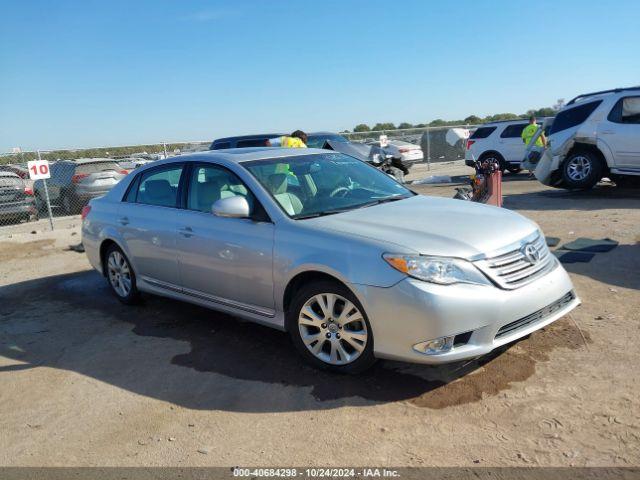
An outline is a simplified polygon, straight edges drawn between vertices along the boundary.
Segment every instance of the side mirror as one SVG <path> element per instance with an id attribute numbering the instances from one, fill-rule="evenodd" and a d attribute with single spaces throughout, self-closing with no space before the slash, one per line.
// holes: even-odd
<path id="1" fill-rule="evenodd" d="M 250 215 L 250 207 L 245 197 L 238 195 L 235 196 L 221 199 L 215 202 L 212 206 L 212 213 L 217 216 L 231 218 L 248 218 Z"/>

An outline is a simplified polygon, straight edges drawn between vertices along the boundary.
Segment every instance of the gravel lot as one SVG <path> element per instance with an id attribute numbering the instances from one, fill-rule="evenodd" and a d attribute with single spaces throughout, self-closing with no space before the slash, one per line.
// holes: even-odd
<path id="1" fill-rule="evenodd" d="M 573 313 L 524 340 L 469 363 L 436 368 L 380 361 L 372 371 L 357 377 L 333 376 L 306 367 L 293 351 L 285 334 L 186 304 L 150 296 L 138 307 L 124 307 L 110 295 L 104 279 L 91 269 L 84 255 L 67 249 L 80 241 L 78 218 L 61 221 L 56 232 L 2 229 L 0 244 L 0 465 L 75 466 L 333 465 L 420 466 L 479 465 L 640 466 L 640 346 L 640 191 L 620 190 L 604 184 L 589 193 L 574 193 L 549 189 L 521 174 L 504 178 L 505 206 L 535 220 L 549 236 L 560 237 L 562 243 L 581 237 L 616 239 L 621 244 L 611 252 L 597 254 L 591 262 L 565 265 L 584 304 Z M 453 184 L 415 187 L 421 194 L 453 196 Z M 469 173 L 464 166 L 440 166 L 432 173 L 456 175 Z M 424 166 L 411 176 L 427 175 Z"/>

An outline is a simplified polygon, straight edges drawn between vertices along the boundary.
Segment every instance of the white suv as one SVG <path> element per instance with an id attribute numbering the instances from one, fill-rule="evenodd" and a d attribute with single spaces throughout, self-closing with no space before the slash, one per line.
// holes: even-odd
<path id="1" fill-rule="evenodd" d="M 536 177 L 544 184 L 562 188 L 577 189 L 589 189 L 605 176 L 611 178 L 619 185 L 629 180 L 640 180 L 640 87 L 631 87 L 597 92 L 581 95 L 572 100 L 558 113 L 550 129 L 549 141 L 550 147 L 537 165 L 535 172 Z"/>
<path id="2" fill-rule="evenodd" d="M 467 141 L 465 153 L 465 164 L 474 168 L 474 160 L 494 160 L 498 162 L 503 170 L 507 170 L 513 173 L 521 171 L 521 163 L 525 155 L 526 146 L 521 137 L 522 130 L 528 125 L 528 119 L 520 119 L 506 121 L 490 122 L 479 127 L 470 137 Z M 537 121 L 540 125 L 548 119 L 542 118 Z"/>

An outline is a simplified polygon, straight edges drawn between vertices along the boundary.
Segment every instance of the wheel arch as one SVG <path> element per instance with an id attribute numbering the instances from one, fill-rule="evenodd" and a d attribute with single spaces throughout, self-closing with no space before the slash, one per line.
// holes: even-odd
<path id="1" fill-rule="evenodd" d="M 284 313 L 286 317 L 296 292 L 303 286 L 312 282 L 323 281 L 330 281 L 341 285 L 349 290 L 361 302 L 360 296 L 345 282 L 336 276 L 319 270 L 308 270 L 299 273 L 292 277 L 287 284 L 284 290 L 282 304 Z M 287 323 L 285 320 L 285 328 L 287 328 Z"/>
<path id="2" fill-rule="evenodd" d="M 580 152 L 589 152 L 595 154 L 601 162 L 603 176 L 609 173 L 610 166 L 608 162 L 606 157 L 599 147 L 593 144 L 576 142 L 567 153 L 564 160 L 565 162 L 574 154 Z"/>
<path id="3" fill-rule="evenodd" d="M 107 273 L 106 264 L 106 254 L 109 248 L 113 245 L 115 245 L 122 251 L 126 254 L 125 250 L 122 247 L 117 241 L 112 238 L 108 237 L 104 238 L 100 244 L 99 251 L 100 267 L 101 265 L 102 275 L 106 277 Z M 129 258 L 129 264 L 131 261 Z"/>

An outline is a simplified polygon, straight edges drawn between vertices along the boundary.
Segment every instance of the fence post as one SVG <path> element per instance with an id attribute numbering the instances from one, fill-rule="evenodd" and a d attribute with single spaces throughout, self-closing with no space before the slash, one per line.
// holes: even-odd
<path id="1" fill-rule="evenodd" d="M 428 171 L 430 171 L 430 167 L 431 167 L 430 163 L 431 159 L 430 144 L 430 130 L 428 126 L 426 131 L 427 137 L 427 157 Z"/>
<path id="2" fill-rule="evenodd" d="M 51 229 L 53 232 L 54 228 L 52 217 L 52 212 L 51 208 L 50 201 L 47 184 L 46 179 L 42 179 L 43 183 L 45 194 L 46 201 Z M 39 150 L 37 150 L 38 160 L 41 161 L 41 155 Z"/>

